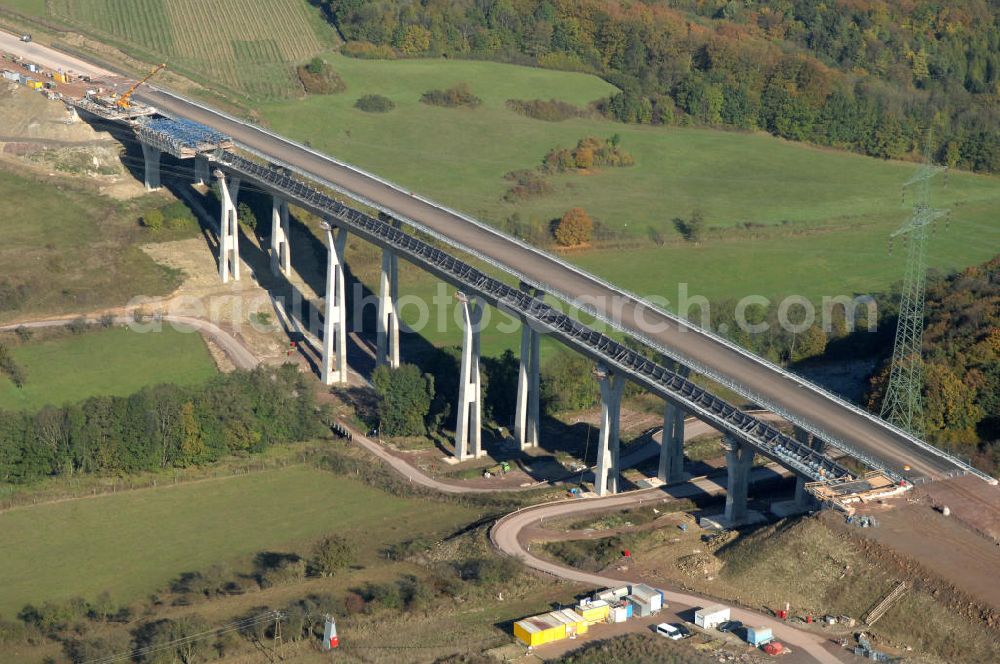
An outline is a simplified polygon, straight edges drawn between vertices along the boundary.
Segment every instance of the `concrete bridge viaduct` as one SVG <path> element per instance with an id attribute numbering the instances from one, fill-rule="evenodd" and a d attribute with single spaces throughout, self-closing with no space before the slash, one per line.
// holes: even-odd
<path id="1" fill-rule="evenodd" d="M 195 181 L 215 184 L 220 198 L 219 267 L 222 282 L 240 279 L 236 208 L 241 182 L 250 181 L 273 197 L 270 248 L 272 271 L 288 274 L 290 251 L 287 206 L 292 203 L 324 219 L 328 253 L 321 373 L 326 385 L 346 383 L 345 245 L 351 233 L 382 248 L 378 299 L 377 362 L 395 367 L 399 364 L 398 261 L 401 257 L 457 287 L 464 328 L 455 439 L 455 455 L 462 460 L 482 455 L 479 355 L 479 323 L 483 306 L 498 306 L 523 322 L 514 433 L 521 449 L 538 445 L 540 334 L 547 334 L 594 360 L 601 397 L 601 422 L 595 490 L 600 496 L 619 491 L 619 415 L 624 382 L 631 379 L 664 399 L 664 423 L 657 478 L 666 483 L 683 479 L 683 431 L 685 414 L 693 414 L 725 434 L 729 479 L 725 518 L 736 523 L 746 516 L 748 474 L 758 453 L 785 466 L 799 476 L 797 500 L 805 502 L 804 481 L 838 479 L 851 473 L 823 452 L 826 443 L 899 480 L 923 481 L 978 471 L 808 383 L 593 277 L 547 254 L 364 173 L 200 105 L 159 90 L 143 94 L 168 117 L 138 124 L 135 129 L 144 151 L 146 188 L 158 188 L 161 151 L 194 161 Z M 516 265 L 526 252 L 543 267 L 563 272 L 569 285 L 582 281 L 597 290 L 605 286 L 624 301 L 624 313 L 615 319 L 596 306 L 584 309 L 678 363 L 676 371 L 651 360 L 545 304 L 546 293 L 575 307 L 580 305 L 565 286 L 555 288 Z M 739 410 L 687 378 L 690 369 L 723 384 L 796 424 L 796 436 L 786 435 L 773 426 Z M 395 218 L 521 280 L 516 289 L 406 231 Z M 377 190 L 392 189 L 392 194 L 377 201 L 325 176 L 346 169 Z M 335 189 L 386 213 L 391 220 L 373 217 L 339 202 L 318 187 Z M 460 222 L 446 231 L 413 212 L 427 206 Z M 669 334 L 648 335 L 639 321 L 652 313 L 670 323 Z M 333 166 L 319 175 L 308 166 L 324 158 Z M 498 238 L 503 245 L 484 252 L 484 243 Z M 725 370 L 727 360 L 745 372 Z M 697 348 L 685 336 L 708 348 Z"/>

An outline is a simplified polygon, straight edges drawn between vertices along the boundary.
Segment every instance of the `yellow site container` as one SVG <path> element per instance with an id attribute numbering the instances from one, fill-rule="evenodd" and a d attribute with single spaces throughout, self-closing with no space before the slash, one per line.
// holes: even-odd
<path id="1" fill-rule="evenodd" d="M 590 601 L 585 604 L 581 604 L 576 607 L 576 612 L 590 625 L 607 621 L 608 616 L 610 612 L 610 605 L 606 602 L 602 600 Z"/>
<path id="2" fill-rule="evenodd" d="M 30 80 L 27 82 L 27 86 L 32 89 L 40 89 L 43 87 L 43 83 L 39 81 Z"/>
<path id="3" fill-rule="evenodd" d="M 54 80 L 61 83 L 65 83 L 67 82 L 66 78 L 64 74 L 60 72 L 57 72 L 53 74 L 53 76 Z"/>
<path id="4" fill-rule="evenodd" d="M 565 636 L 568 637 L 580 634 L 585 634 L 589 628 L 588 622 L 578 613 L 570 608 L 557 611 L 553 611 L 548 615 L 565 625 Z"/>
<path id="5" fill-rule="evenodd" d="M 527 646 L 534 647 L 566 638 L 566 625 L 561 621 L 553 619 L 550 614 L 544 614 L 517 621 L 514 626 L 514 636 Z"/>

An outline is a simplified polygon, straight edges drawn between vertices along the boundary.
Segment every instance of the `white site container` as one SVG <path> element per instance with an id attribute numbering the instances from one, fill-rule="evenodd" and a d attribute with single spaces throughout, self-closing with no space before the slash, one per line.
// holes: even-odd
<path id="1" fill-rule="evenodd" d="M 714 605 L 709 607 L 698 609 L 695 613 L 695 625 L 704 629 L 713 629 L 722 623 L 730 620 L 730 608 L 720 605 Z"/>

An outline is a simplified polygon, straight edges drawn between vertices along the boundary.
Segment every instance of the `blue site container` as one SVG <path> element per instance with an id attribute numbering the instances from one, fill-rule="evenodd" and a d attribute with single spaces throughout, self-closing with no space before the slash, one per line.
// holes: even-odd
<path id="1" fill-rule="evenodd" d="M 632 602 L 626 602 L 626 617 L 630 619 L 633 617 L 633 606 Z"/>
<path id="2" fill-rule="evenodd" d="M 746 637 L 748 643 L 756 647 L 764 645 L 774 639 L 771 628 L 761 627 L 746 627 Z"/>

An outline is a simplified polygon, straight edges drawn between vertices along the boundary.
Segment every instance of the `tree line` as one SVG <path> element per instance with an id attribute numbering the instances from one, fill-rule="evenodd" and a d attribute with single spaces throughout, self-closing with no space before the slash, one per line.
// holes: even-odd
<path id="1" fill-rule="evenodd" d="M 209 463 L 229 454 L 260 452 L 275 444 L 301 441 L 320 434 L 322 430 L 311 388 L 293 365 L 221 375 L 201 385 L 188 387 L 166 384 L 146 388 L 129 396 L 101 396 L 63 407 L 47 406 L 36 412 L 0 412 L 0 482 L 22 483 L 50 476 L 71 476 L 78 473 L 130 473 Z"/>
<path id="2" fill-rule="evenodd" d="M 933 156 L 949 166 L 987 172 L 1000 171 L 1000 114 L 997 96 L 1000 83 L 1000 11 L 985 0 L 956 0 L 945 7 L 929 0 L 901 3 L 817 3 L 811 0 L 767 0 L 751 3 L 716 0 L 670 0 L 630 2 L 619 0 L 456 0 L 413 3 L 400 0 L 322 0 L 326 14 L 350 43 L 344 53 L 449 56 L 489 59 L 598 73 L 621 90 L 598 104 L 600 111 L 623 122 L 716 125 L 765 130 L 784 138 L 840 147 L 885 159 L 923 151 L 927 127 L 934 125 Z"/>

